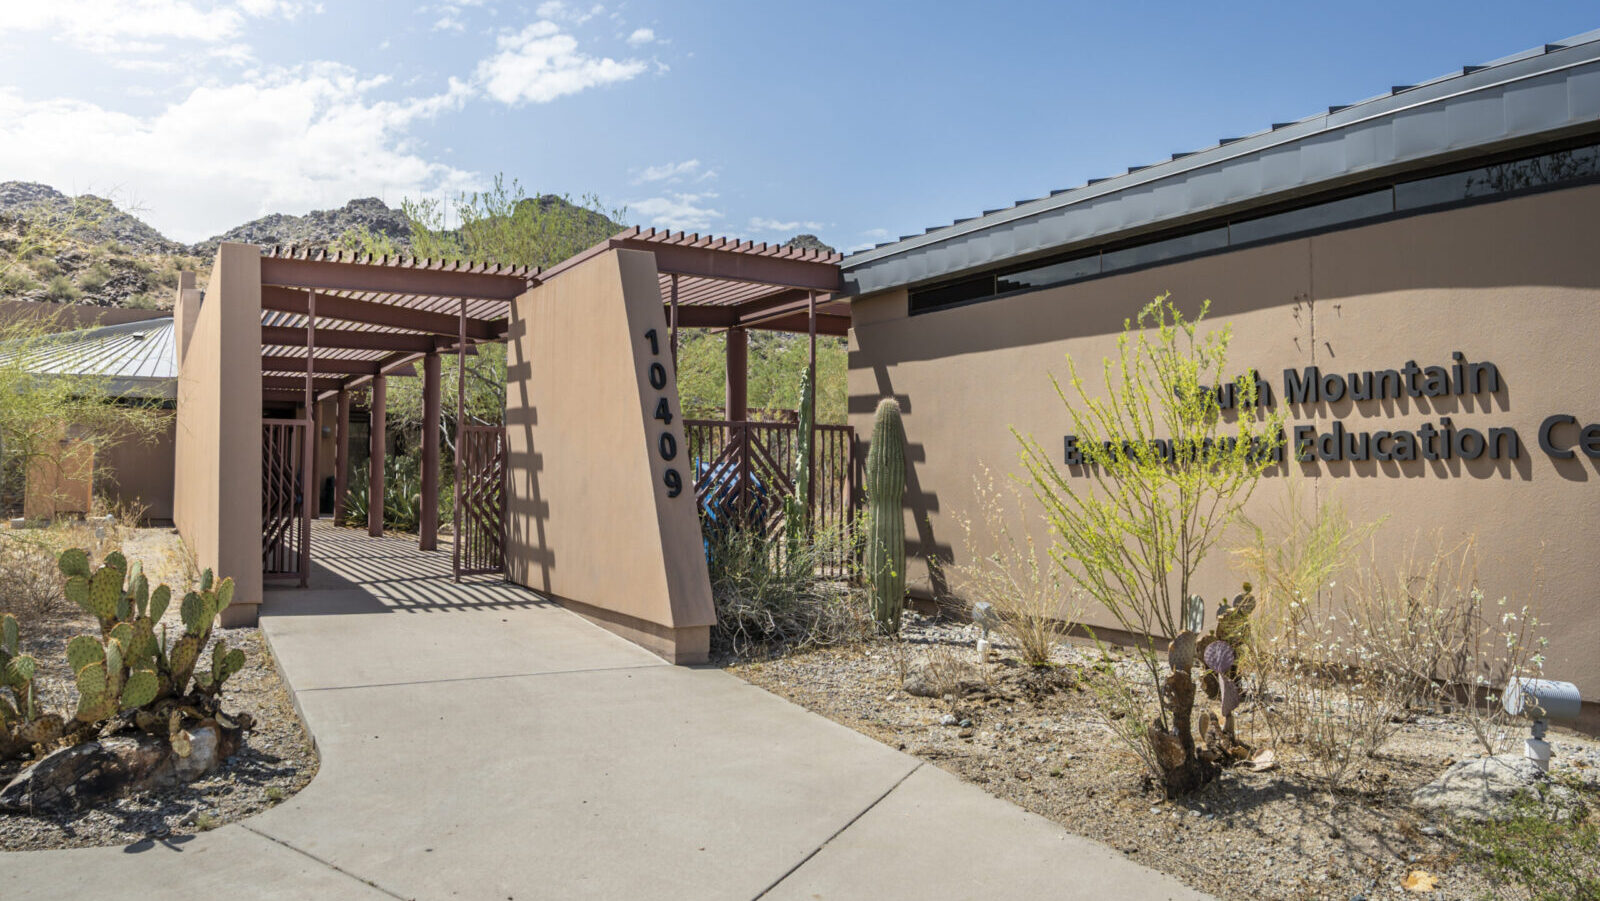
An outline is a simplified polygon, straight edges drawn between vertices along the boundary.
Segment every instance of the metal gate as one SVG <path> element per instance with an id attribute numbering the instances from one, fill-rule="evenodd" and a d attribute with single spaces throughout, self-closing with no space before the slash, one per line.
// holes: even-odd
<path id="1" fill-rule="evenodd" d="M 798 478 L 797 457 L 798 424 L 791 422 L 750 422 L 711 420 L 684 420 L 684 426 L 694 471 L 695 497 L 702 521 L 708 526 L 714 523 L 738 523 L 774 538 L 784 532 L 785 500 L 793 495 Z M 813 432 L 811 496 L 803 500 L 810 506 L 812 529 L 833 532 L 842 551 L 852 545 L 855 507 L 860 496 L 860 477 L 852 427 L 845 425 L 816 425 Z M 835 564 L 842 569 L 848 561 L 841 559 Z"/>
<path id="2" fill-rule="evenodd" d="M 457 437 L 457 474 L 454 517 L 455 534 L 453 564 L 455 577 L 486 573 L 500 573 L 505 571 L 506 512 L 506 450 L 505 427 L 497 425 L 470 425 L 461 427 Z"/>
<path id="3" fill-rule="evenodd" d="M 307 583 L 310 563 L 310 540 L 306 495 L 309 490 L 309 472 L 306 467 L 309 420 L 263 420 L 262 547 L 264 577 L 268 579 L 297 579 L 302 586 Z"/>

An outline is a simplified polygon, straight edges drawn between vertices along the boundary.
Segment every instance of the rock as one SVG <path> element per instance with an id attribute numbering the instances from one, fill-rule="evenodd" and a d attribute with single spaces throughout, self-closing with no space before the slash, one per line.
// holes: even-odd
<path id="1" fill-rule="evenodd" d="M 0 791 L 0 812 L 57 813 L 94 805 L 113 798 L 169 788 L 215 771 L 223 759 L 237 746 L 237 736 L 225 735 L 218 726 L 207 724 L 188 731 L 190 754 L 181 757 L 167 741 L 150 735 L 116 736 L 72 746 L 50 753 L 18 775 Z"/>
<path id="2" fill-rule="evenodd" d="M 940 725 L 945 726 L 953 726 L 957 725 L 957 718 L 951 714 L 944 714 L 940 720 Z"/>
<path id="3" fill-rule="evenodd" d="M 929 676 L 928 667 L 924 664 L 920 664 L 911 668 L 902 687 L 906 694 L 917 697 L 932 698 L 938 697 L 939 693 L 934 686 L 934 681 Z"/>
<path id="4" fill-rule="evenodd" d="M 1437 779 L 1417 789 L 1412 795 L 1412 805 L 1422 810 L 1442 813 L 1455 817 L 1480 821 L 1498 817 L 1512 800 L 1520 794 L 1527 793 L 1549 778 L 1532 762 L 1515 753 L 1464 760 L 1451 766 Z"/>

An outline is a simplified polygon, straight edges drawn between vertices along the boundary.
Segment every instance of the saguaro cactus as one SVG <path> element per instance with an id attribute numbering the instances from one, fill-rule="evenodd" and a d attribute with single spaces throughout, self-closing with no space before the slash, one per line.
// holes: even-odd
<path id="1" fill-rule="evenodd" d="M 873 616 L 879 627 L 891 635 L 898 632 L 905 591 L 905 543 L 903 501 L 905 482 L 905 436 L 899 405 L 891 398 L 885 398 L 878 406 L 866 464 L 866 486 L 869 520 L 866 538 L 865 569 L 872 598 Z"/>
<path id="2" fill-rule="evenodd" d="M 785 522 L 789 561 L 800 559 L 800 543 L 809 532 L 811 511 L 810 506 L 811 464 L 813 456 L 814 424 L 814 380 L 812 371 L 808 368 L 802 378 L 796 441 L 794 492 L 785 502 Z"/>

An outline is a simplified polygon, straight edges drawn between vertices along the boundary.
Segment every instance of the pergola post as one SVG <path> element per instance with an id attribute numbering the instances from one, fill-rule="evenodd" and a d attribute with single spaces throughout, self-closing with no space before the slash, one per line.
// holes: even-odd
<path id="1" fill-rule="evenodd" d="M 748 334 L 743 328 L 733 327 L 727 330 L 725 363 L 726 375 L 726 419 L 736 422 L 745 422 L 748 418 L 747 383 L 748 369 Z"/>
<path id="2" fill-rule="evenodd" d="M 813 404 L 811 425 L 814 437 L 815 424 L 817 379 L 816 356 L 817 326 L 817 300 L 815 291 L 808 291 L 809 356 L 808 361 L 808 381 L 812 390 Z M 811 512 L 814 508 L 816 494 L 815 449 L 813 441 L 812 450 L 806 461 L 807 473 L 806 522 L 811 523 Z"/>
<path id="3" fill-rule="evenodd" d="M 422 469 L 421 476 L 421 504 L 419 528 L 419 550 L 430 551 L 437 549 L 440 421 L 440 385 L 441 359 L 438 351 L 433 351 L 424 356 Z"/>
<path id="4" fill-rule="evenodd" d="M 336 401 L 334 465 L 335 486 L 334 491 L 334 523 L 342 526 L 345 516 L 345 500 L 347 491 L 348 447 L 350 424 L 350 396 L 347 390 L 342 389 L 337 392 Z"/>
<path id="5" fill-rule="evenodd" d="M 384 483 L 386 443 L 386 376 L 380 373 L 373 377 L 371 387 L 371 421 L 369 433 L 368 536 L 382 537 L 384 521 Z"/>

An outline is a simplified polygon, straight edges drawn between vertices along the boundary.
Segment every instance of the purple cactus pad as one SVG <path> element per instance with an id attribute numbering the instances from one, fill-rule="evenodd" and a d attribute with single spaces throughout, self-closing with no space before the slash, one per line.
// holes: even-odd
<path id="1" fill-rule="evenodd" d="M 1236 658 L 1234 650 L 1225 640 L 1215 640 L 1208 644 L 1204 653 L 1204 661 L 1208 667 L 1219 675 L 1224 675 L 1233 667 Z"/>

